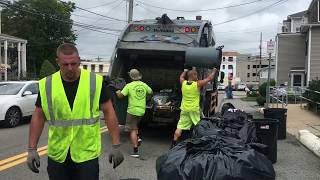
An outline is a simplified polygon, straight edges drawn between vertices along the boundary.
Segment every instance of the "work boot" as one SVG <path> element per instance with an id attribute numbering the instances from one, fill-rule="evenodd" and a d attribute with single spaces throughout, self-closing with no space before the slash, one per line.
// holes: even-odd
<path id="1" fill-rule="evenodd" d="M 142 142 L 142 140 L 138 135 L 138 147 L 141 146 Z"/>
<path id="2" fill-rule="evenodd" d="M 137 158 L 141 157 L 140 156 L 138 151 L 138 147 L 134 147 L 136 148 L 133 148 L 133 153 L 129 155 L 132 157 Z"/>

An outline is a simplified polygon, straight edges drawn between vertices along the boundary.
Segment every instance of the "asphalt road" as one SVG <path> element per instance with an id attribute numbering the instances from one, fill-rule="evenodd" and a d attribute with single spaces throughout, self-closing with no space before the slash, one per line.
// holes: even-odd
<path id="1" fill-rule="evenodd" d="M 131 179 L 150 180 L 156 179 L 155 163 L 157 158 L 169 149 L 173 132 L 175 127 L 155 126 L 142 129 L 142 135 L 143 143 L 140 149 L 141 155 L 140 159 L 133 158 L 129 156 L 132 150 L 129 139 L 128 134 L 122 130 L 121 135 L 122 144 L 121 149 L 125 156 L 125 160 L 115 171 L 108 162 L 107 157 L 110 146 L 110 138 L 107 131 L 102 134 L 103 148 L 103 153 L 99 160 L 100 162 L 100 179 L 107 180 L 127 180 Z M 47 161 L 45 146 L 42 151 L 40 173 L 36 174 L 29 171 L 25 163 L 25 154 L 27 145 L 28 133 L 28 124 L 24 124 L 14 128 L 8 129 L 4 128 L 0 128 L 0 180 L 48 180 L 46 169 Z M 292 136 L 288 135 L 286 140 L 282 140 L 278 141 L 278 161 L 274 165 L 277 176 L 277 180 L 311 180 L 320 179 L 320 159 L 308 150 L 302 145 Z M 245 110 L 254 111 L 254 103 L 248 103 L 237 99 L 232 101 L 236 107 L 240 107 Z M 47 133 L 46 128 L 41 138 L 39 147 L 44 147 L 47 143 Z M 236 92 L 237 97 L 244 94 Z M 220 101 L 224 94 L 220 93 Z M 15 156 L 16 160 L 8 159 Z M 16 155 L 22 155 L 18 158 Z"/>

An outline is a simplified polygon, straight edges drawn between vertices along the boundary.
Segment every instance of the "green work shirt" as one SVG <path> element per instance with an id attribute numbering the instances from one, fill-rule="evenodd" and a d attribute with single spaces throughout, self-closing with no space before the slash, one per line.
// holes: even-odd
<path id="1" fill-rule="evenodd" d="M 152 89 L 145 83 L 141 81 L 133 81 L 125 86 L 121 92 L 124 96 L 128 96 L 128 107 L 127 112 L 132 115 L 138 116 L 142 116 L 145 114 L 146 104 L 146 98 L 147 94 L 151 94 L 152 93 Z"/>
<path id="2" fill-rule="evenodd" d="M 188 84 L 188 81 L 184 80 L 182 84 L 182 100 L 180 109 L 183 111 L 188 112 L 196 112 L 200 110 L 200 91 L 199 89 L 196 81 L 192 81 L 191 84 Z"/>

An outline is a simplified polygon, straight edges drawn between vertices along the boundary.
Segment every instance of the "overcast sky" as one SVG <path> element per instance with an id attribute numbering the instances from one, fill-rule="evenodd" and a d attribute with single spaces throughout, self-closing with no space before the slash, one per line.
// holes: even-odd
<path id="1" fill-rule="evenodd" d="M 195 15 L 201 15 L 203 19 L 207 19 L 212 22 L 216 37 L 217 45 L 225 45 L 224 51 L 237 51 L 241 53 L 245 53 L 258 54 L 259 48 L 260 31 L 263 33 L 263 48 L 265 49 L 267 41 L 275 37 L 276 33 L 280 31 L 282 22 L 288 15 L 305 10 L 306 10 L 311 2 L 311 0 L 173 0 L 134 0 L 133 20 L 148 19 L 160 16 L 166 12 L 170 18 L 175 18 L 178 16 L 183 16 L 187 19 L 195 19 Z M 111 55 L 118 37 L 117 36 L 74 27 L 78 36 L 77 44 L 82 58 L 88 58 L 93 59 L 98 57 L 109 59 Z M 75 0 L 76 6 L 107 16 L 122 20 L 127 20 L 127 0 Z M 77 9 L 76 9 L 72 17 L 74 21 L 106 28 L 117 29 L 123 29 L 127 22 L 112 20 Z M 196 12 L 183 12 L 173 10 L 186 10 L 186 11 L 212 9 L 217 8 L 242 4 L 248 3 L 248 4 L 236 7 L 228 8 L 217 10 L 212 10 Z M 240 19 L 226 23 L 220 24 L 219 23 L 239 18 Z M 107 31 L 103 31 L 108 33 L 119 34 L 119 32 Z M 150 6 L 174 9 L 167 10 Z M 265 55 L 265 50 L 262 51 Z M 274 5 L 272 4 L 280 2 Z"/>

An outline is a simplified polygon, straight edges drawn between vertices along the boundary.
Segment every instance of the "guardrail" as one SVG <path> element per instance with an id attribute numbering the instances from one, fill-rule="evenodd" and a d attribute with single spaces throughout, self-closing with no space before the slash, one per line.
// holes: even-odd
<path id="1" fill-rule="evenodd" d="M 294 99 L 294 103 L 297 104 L 299 100 L 300 102 L 300 107 L 302 107 L 302 105 L 304 102 L 313 103 L 315 112 L 319 112 L 320 108 L 320 102 L 313 100 L 307 97 L 305 97 L 306 94 L 311 93 L 315 94 L 320 96 L 320 92 L 318 91 L 311 90 L 307 88 L 299 87 L 289 87 L 277 86 L 273 86 L 271 87 L 270 88 L 270 96 L 269 94 L 270 99 L 270 103 L 272 103 L 272 108 L 275 104 L 276 105 L 278 109 L 280 103 L 283 109 L 285 107 L 288 105 L 289 98 L 291 99 L 293 98 Z"/>
<path id="2" fill-rule="evenodd" d="M 316 101 L 304 96 L 304 94 L 313 93 L 319 96 L 320 98 L 320 92 L 312 90 L 305 88 L 301 88 L 300 86 L 301 91 L 301 95 L 299 96 L 300 100 L 300 107 L 302 107 L 303 101 L 307 101 L 309 103 L 313 103 L 315 105 L 314 108 L 315 112 L 318 112 L 319 110 L 318 106 L 319 108 L 320 106 L 320 102 Z"/>
<path id="3" fill-rule="evenodd" d="M 277 109 L 279 106 L 280 103 L 283 109 L 285 107 L 288 105 L 288 96 L 286 88 L 278 86 L 272 86 L 271 85 L 269 93 L 270 92 L 269 96 L 270 100 L 269 101 L 272 105 L 273 108 L 275 104 L 276 104 Z"/>

